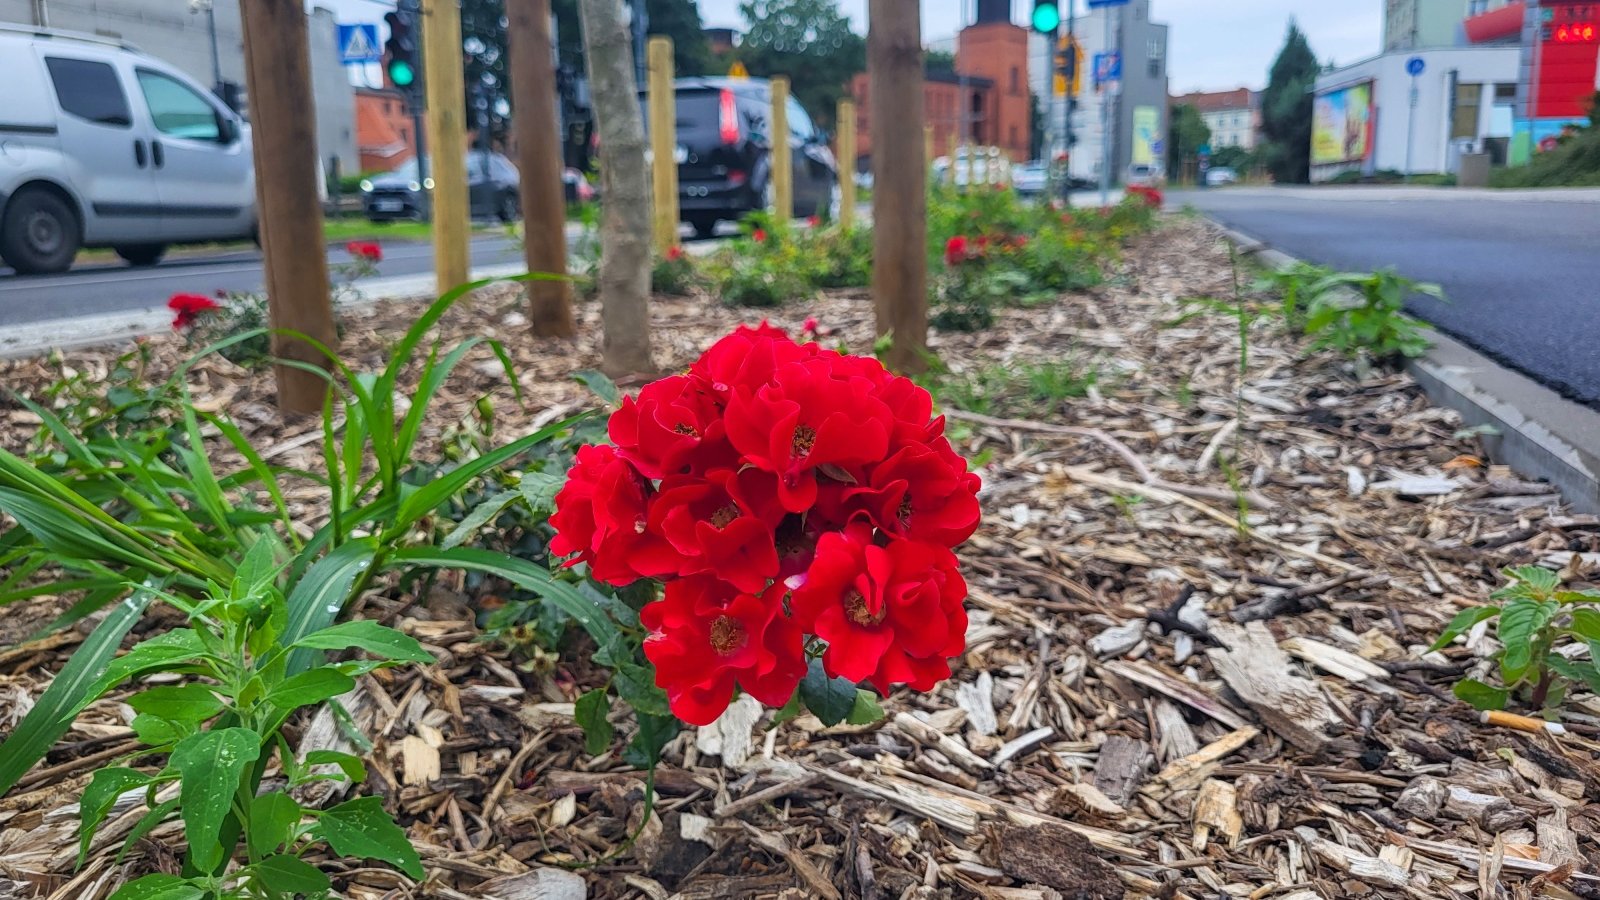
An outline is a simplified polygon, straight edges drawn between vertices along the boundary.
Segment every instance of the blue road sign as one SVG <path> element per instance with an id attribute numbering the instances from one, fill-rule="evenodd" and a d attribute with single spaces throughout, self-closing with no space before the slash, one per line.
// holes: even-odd
<path id="1" fill-rule="evenodd" d="M 1094 82 L 1096 86 L 1113 81 L 1119 81 L 1122 76 L 1122 57 L 1120 52 L 1094 54 Z"/>
<path id="2" fill-rule="evenodd" d="M 1164 153 L 1164 141 L 1160 139 L 1156 139 L 1150 143 L 1151 152 L 1155 155 L 1159 156 Z"/>
<path id="3" fill-rule="evenodd" d="M 1126 5 L 1131 1 L 1129 0 L 1088 0 L 1088 8 L 1112 7 Z"/>
<path id="4" fill-rule="evenodd" d="M 1425 62 L 1423 58 L 1414 56 L 1409 59 L 1406 64 L 1406 70 L 1409 75 L 1413 77 L 1420 76 L 1425 71 Z"/>
<path id="5" fill-rule="evenodd" d="M 382 50 L 377 38 L 377 29 L 375 24 L 338 24 L 337 35 L 341 64 L 357 64 L 375 62 L 380 62 L 382 58 Z"/>

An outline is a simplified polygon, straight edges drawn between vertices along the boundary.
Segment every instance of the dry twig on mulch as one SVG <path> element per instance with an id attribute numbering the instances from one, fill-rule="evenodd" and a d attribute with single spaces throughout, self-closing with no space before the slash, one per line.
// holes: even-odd
<path id="1" fill-rule="evenodd" d="M 612 755 L 585 757 L 570 703 L 593 672 L 578 658 L 543 676 L 520 672 L 474 628 L 474 599 L 441 587 L 428 597 L 369 596 L 367 615 L 393 613 L 441 659 L 422 673 L 366 678 L 352 707 L 375 744 L 370 785 L 404 817 L 431 873 L 422 890 L 384 869 L 335 870 L 343 894 L 365 900 L 396 897 L 879 898 L 1417 898 L 1598 895 L 1600 698 L 1570 698 L 1564 735 L 1491 728 L 1448 693 L 1489 648 L 1483 636 L 1438 655 L 1422 651 L 1458 607 L 1483 599 L 1505 564 L 1565 565 L 1579 582 L 1600 555 L 1600 519 L 1567 514 L 1552 491 L 1485 464 L 1453 414 L 1430 406 L 1409 377 L 1313 354 L 1268 320 L 1254 326 L 1248 376 L 1239 384 L 1236 321 L 1212 316 L 1169 327 L 1186 296 L 1228 296 L 1234 278 L 1225 244 L 1203 225 L 1178 221 L 1137 242 L 1106 287 L 1041 308 L 1008 311 L 983 335 L 935 337 L 938 356 L 956 372 L 1089 358 L 1101 374 L 1086 396 L 1017 417 L 951 413 L 965 450 L 987 453 L 984 526 L 962 553 L 972 590 L 968 648 L 952 680 L 930 695 L 894 694 L 879 725 L 825 728 L 809 717 L 763 731 L 764 714 L 745 699 L 718 725 L 680 736 L 657 775 L 658 813 L 629 852 L 609 856 L 639 823 L 643 778 Z M 113 816 L 86 871 L 72 877 L 73 800 L 97 761 L 128 746 L 127 709 L 99 703 L 46 764 L 0 805 L 0 896 L 103 899 L 121 870 L 110 861 L 125 823 Z M 517 408 L 487 359 L 455 386 L 441 429 L 483 390 L 494 390 L 507 437 L 588 402 L 566 376 L 595 358 L 596 310 L 585 306 L 580 344 L 519 340 L 514 291 L 493 290 L 445 320 L 447 336 L 493 331 L 511 341 L 530 404 Z M 213 361 L 196 368 L 197 396 L 242 417 L 285 464 L 311 463 L 310 426 L 276 421 L 266 380 Z M 745 315 L 700 299 L 655 302 L 659 363 L 676 369 Z M 0 653 L 0 729 L 18 717 L 77 636 Z M 814 315 L 853 349 L 870 347 L 870 302 L 841 293 L 771 316 L 784 327 Z M 350 324 L 345 345 L 360 364 L 375 366 L 414 306 L 381 306 Z M 172 826 L 142 841 L 130 864 L 138 871 L 171 864 Z M 0 378 L 24 389 L 46 377 L 35 362 L 0 363 Z M 300 739 L 341 741 L 331 721 L 318 718 Z M 78 353 L 71 366 L 105 366 L 106 354 Z M 555 867 L 599 861 L 578 879 Z M 159 354 L 170 365 L 182 349 L 168 340 Z M 27 418 L 13 409 L 9 443 Z"/>

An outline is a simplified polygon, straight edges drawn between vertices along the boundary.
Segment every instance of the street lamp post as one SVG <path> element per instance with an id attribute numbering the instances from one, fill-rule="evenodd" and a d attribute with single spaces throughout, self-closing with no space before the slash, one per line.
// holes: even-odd
<path id="1" fill-rule="evenodd" d="M 214 5 L 214 0 L 189 0 L 190 13 L 197 13 L 202 11 L 206 14 L 210 53 L 213 76 L 213 91 L 221 95 L 223 81 L 221 73 Z"/>

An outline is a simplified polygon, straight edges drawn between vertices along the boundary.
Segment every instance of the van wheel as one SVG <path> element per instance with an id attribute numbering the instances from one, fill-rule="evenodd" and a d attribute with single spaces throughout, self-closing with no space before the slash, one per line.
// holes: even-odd
<path id="1" fill-rule="evenodd" d="M 714 237 L 719 218 L 713 216 L 698 216 L 688 219 L 696 237 L 702 239 L 709 239 Z"/>
<path id="2" fill-rule="evenodd" d="M 66 271 L 70 266 L 81 244 L 81 229 L 76 215 L 67 202 L 55 193 L 35 188 L 25 190 L 13 197 L 0 224 L 0 256 L 20 274 L 45 274 Z"/>
<path id="3" fill-rule="evenodd" d="M 133 266 L 139 267 L 152 266 L 158 263 L 165 254 L 167 247 L 162 244 L 141 244 L 137 245 L 119 245 L 114 247 L 115 254 Z"/>

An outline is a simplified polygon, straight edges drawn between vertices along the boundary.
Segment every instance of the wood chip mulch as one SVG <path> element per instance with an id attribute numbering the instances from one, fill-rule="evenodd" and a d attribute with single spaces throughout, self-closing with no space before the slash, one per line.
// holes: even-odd
<path id="1" fill-rule="evenodd" d="M 394 614 L 441 659 L 428 671 L 367 677 L 349 704 L 374 746 L 369 783 L 405 820 L 430 872 L 420 887 L 384 867 L 329 863 L 342 896 L 353 898 L 995 898 L 1464 898 L 1600 896 L 1600 697 L 1569 697 L 1562 734 L 1489 725 L 1449 694 L 1455 679 L 1484 673 L 1493 642 L 1480 632 L 1438 654 L 1424 650 L 1457 608 L 1484 600 L 1506 565 L 1548 564 L 1581 585 L 1600 558 L 1600 519 L 1569 514 L 1551 489 L 1484 462 L 1479 440 L 1403 375 L 1316 353 L 1266 319 L 1252 329 L 1248 376 L 1239 384 L 1236 321 L 1216 314 L 1174 324 L 1185 297 L 1231 295 L 1234 274 L 1222 239 L 1200 223 L 1175 218 L 1131 246 L 1106 286 L 1044 307 L 1008 311 L 983 335 L 935 335 L 938 356 L 957 372 L 1072 358 L 1091 361 L 1101 375 L 1088 394 L 1021 417 L 951 415 L 965 451 L 986 451 L 983 528 L 961 552 L 972 589 L 967 651 L 936 693 L 888 697 L 883 723 L 826 728 L 809 716 L 766 731 L 767 713 L 743 699 L 717 725 L 680 735 L 656 776 L 657 812 L 632 846 L 608 858 L 640 824 L 643 779 L 616 755 L 585 756 L 571 703 L 596 673 L 580 658 L 530 673 L 476 630 L 474 598 L 443 585 L 424 598 L 371 594 L 365 615 Z M 102 900 L 126 877 L 173 866 L 181 829 L 173 823 L 153 833 L 119 866 L 113 855 L 141 810 L 114 814 L 97 836 L 89 865 L 75 875 L 76 797 L 94 767 L 131 749 L 127 707 L 103 701 L 0 806 L 0 897 Z M 451 314 L 441 328 L 447 341 L 488 331 L 510 341 L 529 402 L 519 408 L 487 355 L 475 357 L 451 386 L 431 434 L 447 429 L 481 392 L 493 391 L 505 439 L 591 402 L 567 376 L 596 360 L 597 309 L 584 305 L 578 345 L 522 339 L 515 289 L 497 288 Z M 276 463 L 315 465 L 310 423 L 280 423 L 270 407 L 270 380 L 211 360 L 192 379 L 200 402 L 231 411 Z M 702 297 L 655 301 L 658 363 L 677 369 L 735 323 L 759 318 Z M 0 732 L 16 722 L 81 636 L 76 632 L 0 652 Z M 810 315 L 858 352 L 871 345 L 871 304 L 863 292 L 839 292 L 769 316 L 794 331 Z M 383 303 L 349 318 L 344 346 L 358 367 L 374 367 L 416 306 Z M 0 382 L 26 392 L 52 377 L 40 361 L 0 362 Z M 301 746 L 348 744 L 326 711 L 301 727 Z M 0 408 L 10 446 L 32 432 L 25 410 Z M 10 640 L 39 624 L 21 607 L 0 617 Z M 113 354 L 82 350 L 65 362 L 91 373 Z M 159 366 L 182 358 L 182 342 L 160 338 Z M 297 499 L 313 526 L 317 513 L 310 493 Z"/>

